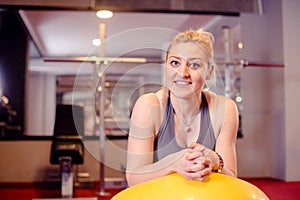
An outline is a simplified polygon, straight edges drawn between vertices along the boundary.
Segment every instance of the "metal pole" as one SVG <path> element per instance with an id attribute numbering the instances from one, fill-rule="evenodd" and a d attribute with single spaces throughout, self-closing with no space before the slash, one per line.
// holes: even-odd
<path id="1" fill-rule="evenodd" d="M 233 60 L 233 50 L 232 46 L 233 47 L 232 43 L 231 32 L 230 28 L 226 26 L 224 26 L 223 29 L 224 37 L 223 42 L 224 40 L 224 48 L 226 56 L 225 60 L 227 61 L 225 62 L 232 62 Z"/>
<path id="2" fill-rule="evenodd" d="M 103 59 L 105 55 L 104 54 L 104 50 L 105 30 L 105 24 L 100 22 L 99 27 L 99 37 L 101 41 L 100 49 L 99 52 L 99 56 L 102 61 L 98 62 L 99 64 L 99 69 L 98 73 L 100 84 L 98 84 L 97 92 L 101 93 L 100 94 L 99 103 L 100 124 L 99 122 L 99 136 L 100 164 L 99 181 L 100 186 L 98 194 L 101 196 L 108 196 L 111 194 L 106 192 L 105 191 L 105 167 L 104 163 L 105 155 L 105 119 L 104 115 L 105 103 L 105 61 L 101 59 Z"/>
<path id="3" fill-rule="evenodd" d="M 231 37 L 231 33 L 229 27 L 223 27 L 224 39 L 223 38 L 224 44 L 224 48 L 226 56 L 225 61 L 228 63 L 233 61 L 232 44 Z M 224 79 L 225 89 L 225 96 L 230 98 L 231 96 L 231 74 L 233 69 L 234 71 L 234 65 L 226 64 L 225 69 Z"/>

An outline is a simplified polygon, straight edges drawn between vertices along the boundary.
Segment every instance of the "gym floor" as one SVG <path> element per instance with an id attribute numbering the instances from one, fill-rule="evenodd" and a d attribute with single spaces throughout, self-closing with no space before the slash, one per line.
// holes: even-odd
<path id="1" fill-rule="evenodd" d="M 43 183 L 0 183 L 0 194 L 1 200 L 30 200 L 39 198 L 40 199 L 54 198 L 61 199 L 60 188 L 56 186 L 50 186 Z M 286 182 L 278 180 L 267 178 L 257 178 L 253 179 L 244 179 L 260 188 L 271 200 L 298 200 L 300 195 L 300 182 Z M 80 188 L 75 188 L 73 198 L 89 198 L 93 197 L 99 200 L 107 200 L 111 199 L 115 195 L 123 189 L 105 189 L 106 193 L 107 192 L 111 194 L 108 196 L 100 196 L 96 194 L 99 190 L 99 184 L 95 183 L 92 187 Z"/>

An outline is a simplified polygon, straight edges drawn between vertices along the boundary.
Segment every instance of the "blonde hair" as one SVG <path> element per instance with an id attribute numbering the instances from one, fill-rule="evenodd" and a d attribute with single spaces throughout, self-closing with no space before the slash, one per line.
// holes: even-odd
<path id="1" fill-rule="evenodd" d="M 213 50 L 214 42 L 214 38 L 212 34 L 212 33 L 202 30 L 204 29 L 194 30 L 190 29 L 181 33 L 174 37 L 172 41 L 170 42 L 166 52 L 166 54 L 165 61 L 167 58 L 171 48 L 175 45 L 179 43 L 183 43 L 192 42 L 198 44 L 208 56 L 208 64 L 209 70 L 214 64 L 214 48 Z M 214 86 L 216 82 L 215 73 L 215 69 L 210 80 L 206 81 L 206 87 L 210 88 Z"/>

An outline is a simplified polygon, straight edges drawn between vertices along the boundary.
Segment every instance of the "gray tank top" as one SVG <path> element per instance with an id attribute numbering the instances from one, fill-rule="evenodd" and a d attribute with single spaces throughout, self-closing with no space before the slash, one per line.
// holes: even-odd
<path id="1" fill-rule="evenodd" d="M 155 162 L 163 158 L 168 155 L 179 151 L 185 148 L 180 146 L 176 142 L 175 136 L 174 129 L 174 113 L 172 104 L 170 100 L 170 94 L 167 101 L 167 103 L 164 118 L 162 124 L 154 142 L 154 160 Z M 196 142 L 205 146 L 210 149 L 215 150 L 215 146 L 216 142 L 214 131 L 212 126 L 210 117 L 209 112 L 208 103 L 202 91 L 202 102 L 200 108 L 201 113 L 200 122 L 200 131 L 199 136 Z"/>

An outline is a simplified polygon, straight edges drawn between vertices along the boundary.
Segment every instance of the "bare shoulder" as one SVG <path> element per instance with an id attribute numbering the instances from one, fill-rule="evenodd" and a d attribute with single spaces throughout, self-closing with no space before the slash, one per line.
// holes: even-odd
<path id="1" fill-rule="evenodd" d="M 138 98 L 133 109 L 133 116 L 131 117 L 135 117 L 136 114 L 148 113 L 149 109 L 154 106 L 159 105 L 159 101 L 155 93 L 148 93 L 143 95 Z"/>
<path id="2" fill-rule="evenodd" d="M 135 108 L 138 107 L 140 109 L 146 109 L 154 105 L 158 105 L 160 104 L 159 97 L 157 94 L 158 93 L 146 93 L 148 94 L 144 94 L 140 96 L 137 100 L 135 104 Z"/>
<path id="3" fill-rule="evenodd" d="M 151 124 L 156 126 L 157 120 L 158 119 L 160 119 L 161 112 L 160 111 L 161 106 L 160 95 L 157 93 L 148 93 L 139 97 L 134 106 L 131 118 L 131 121 L 138 125 L 145 126 Z"/>
<path id="4" fill-rule="evenodd" d="M 204 93 L 207 99 L 208 103 L 213 110 L 224 110 L 224 111 L 228 109 L 232 109 L 236 110 L 237 109 L 236 104 L 232 99 L 221 95 L 217 95 L 216 93 L 209 91 L 204 91 Z"/>
<path id="5" fill-rule="evenodd" d="M 207 99 L 209 106 L 210 115 L 212 120 L 214 129 L 216 132 L 216 137 L 224 127 L 223 126 L 229 122 L 229 124 L 234 124 L 235 127 L 236 123 L 236 122 L 238 118 L 238 110 L 235 102 L 230 98 L 220 95 L 218 95 L 214 93 L 209 91 L 205 91 L 204 93 Z"/>

